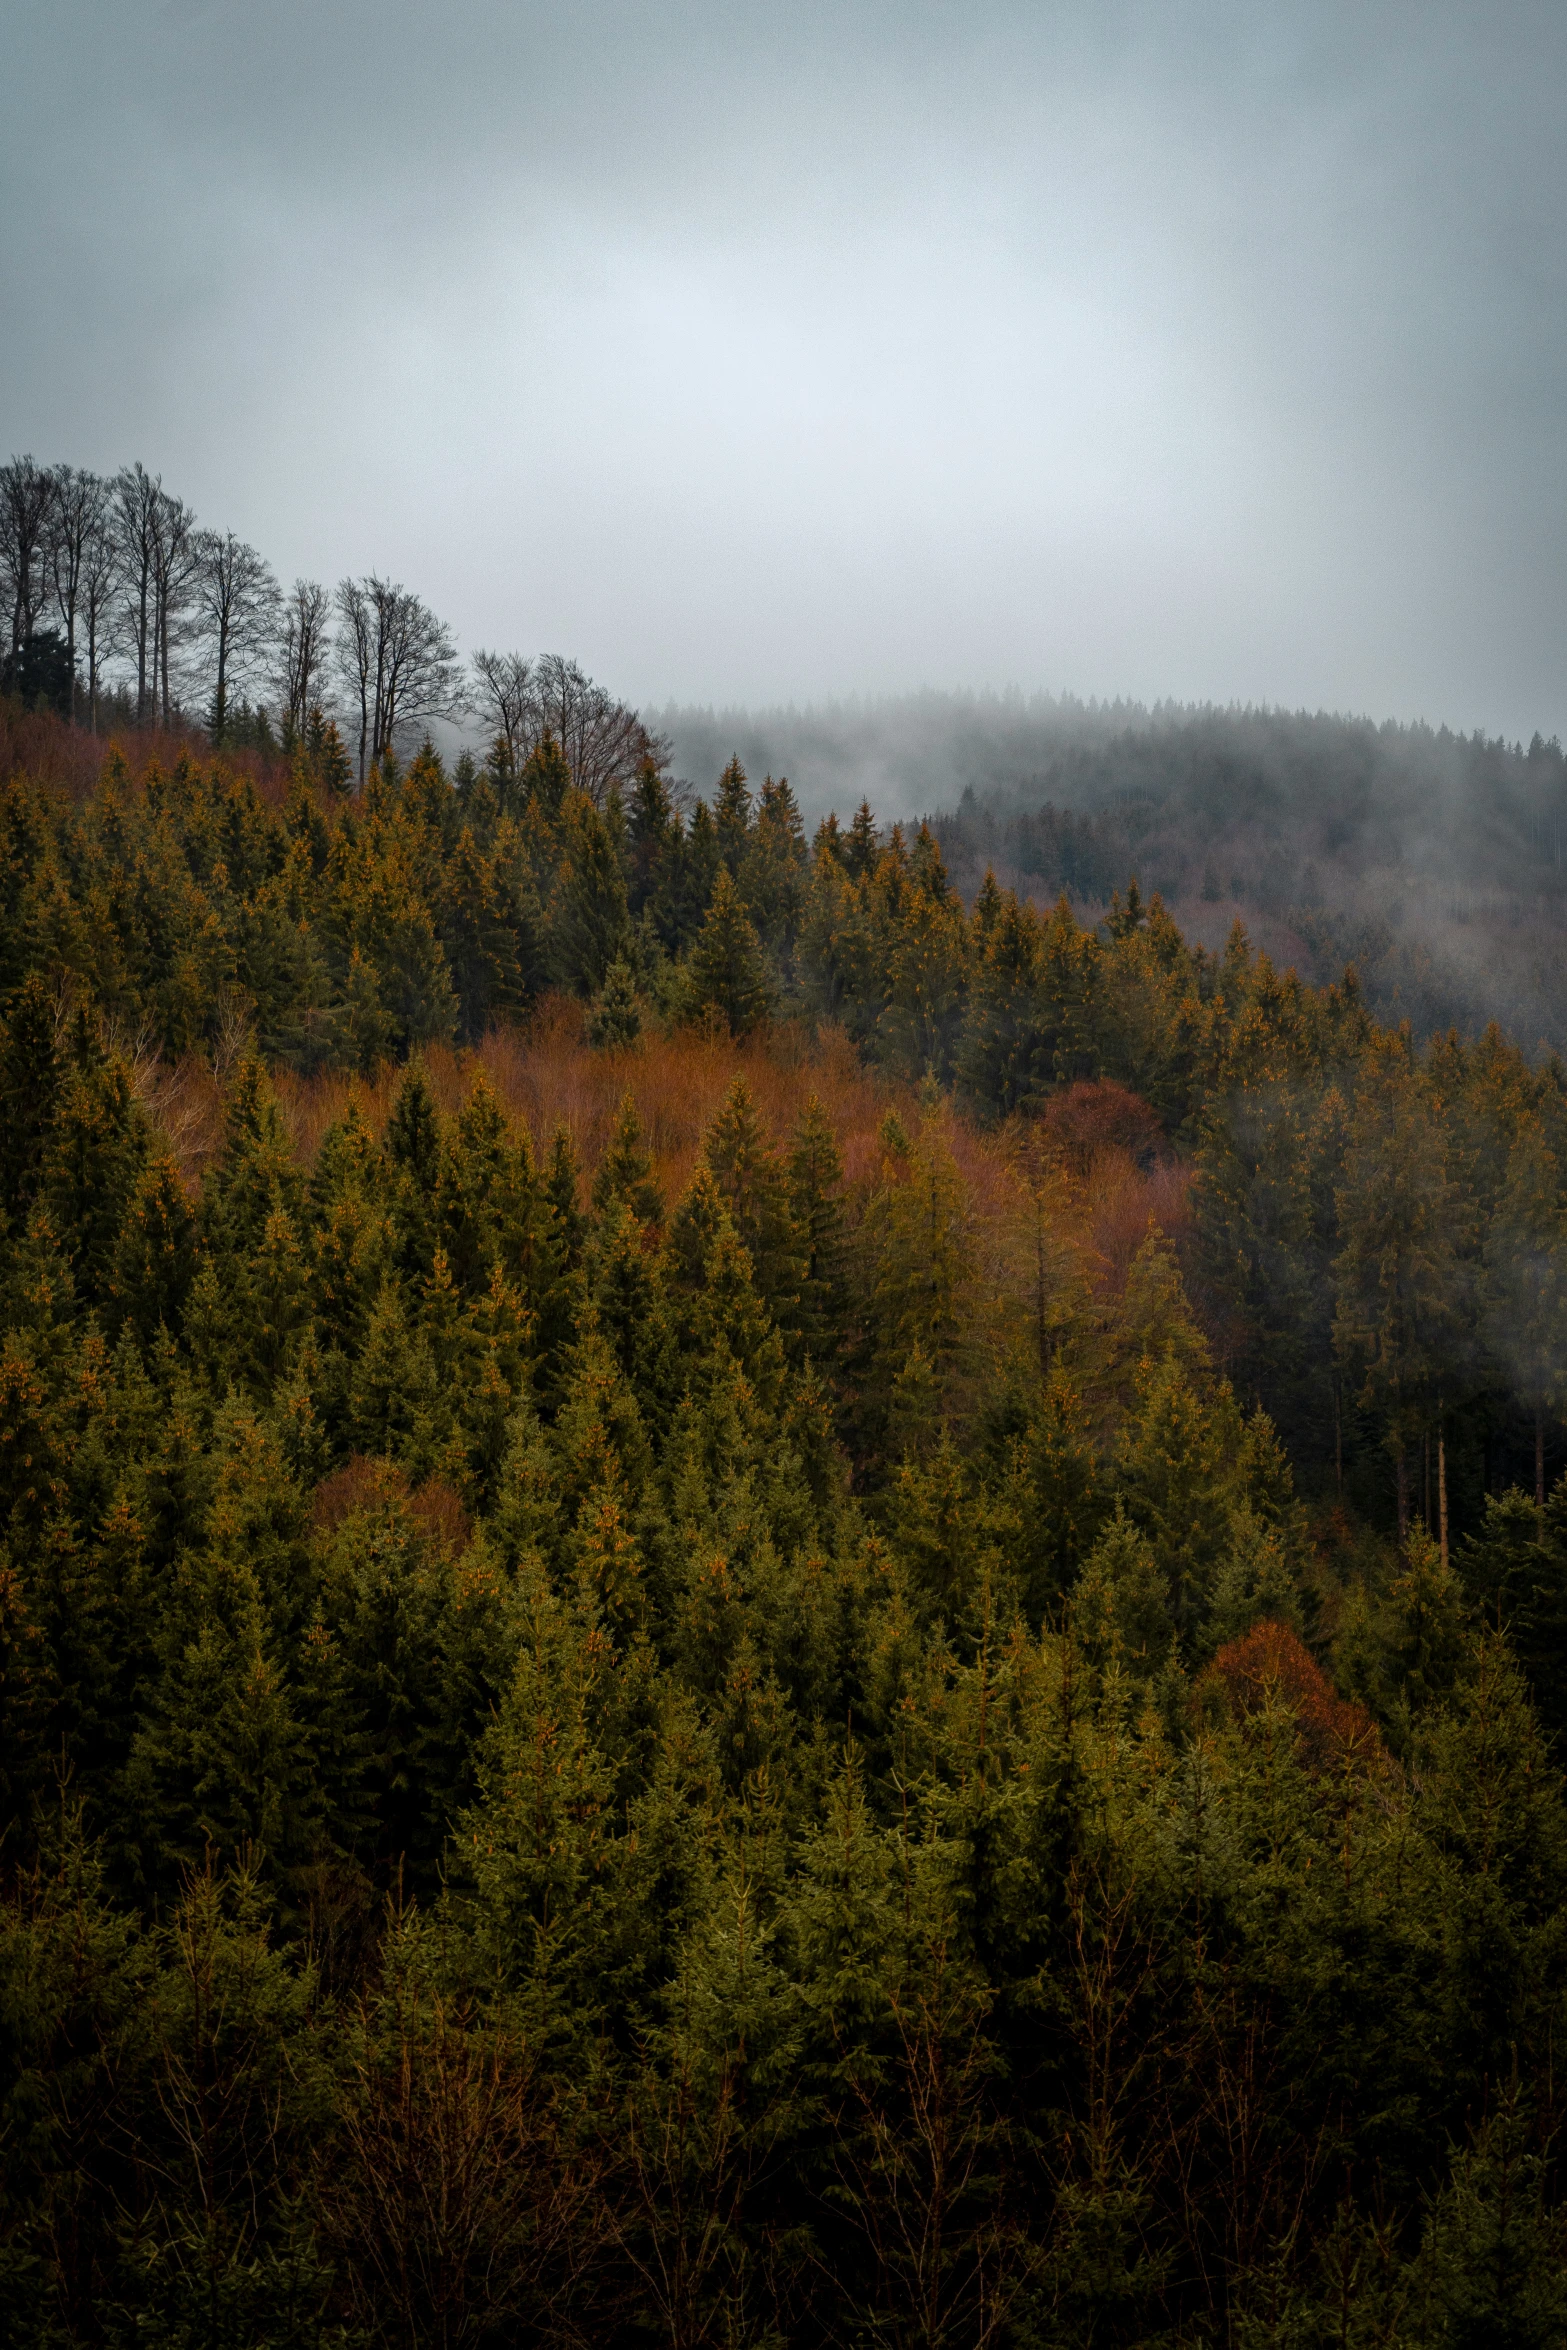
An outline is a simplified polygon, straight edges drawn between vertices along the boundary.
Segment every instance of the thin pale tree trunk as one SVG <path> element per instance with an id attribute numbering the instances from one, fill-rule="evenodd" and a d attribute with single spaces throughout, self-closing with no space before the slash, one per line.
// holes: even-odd
<path id="1" fill-rule="evenodd" d="M 1445 1432 L 1439 1420 L 1437 1442 L 1439 1533 L 1440 1556 L 1444 1571 L 1449 1567 L 1449 1535 L 1447 1486 L 1445 1468 Z"/>
<path id="2" fill-rule="evenodd" d="M 1336 1489 L 1338 1504 L 1343 1505 L 1343 1468 L 1342 1403 L 1340 1383 L 1335 1380 L 1333 1384 L 1333 1405 L 1334 1417 Z"/>
<path id="3" fill-rule="evenodd" d="M 1396 1470 L 1397 1518 L 1398 1539 L 1401 1546 L 1407 1539 L 1409 1510 L 1407 1458 L 1404 1446 L 1400 1441 L 1395 1457 Z"/>
<path id="4" fill-rule="evenodd" d="M 1535 1499 L 1537 1507 L 1543 1508 L 1545 1503 L 1545 1419 L 1543 1402 L 1537 1401 L 1535 1412 Z"/>

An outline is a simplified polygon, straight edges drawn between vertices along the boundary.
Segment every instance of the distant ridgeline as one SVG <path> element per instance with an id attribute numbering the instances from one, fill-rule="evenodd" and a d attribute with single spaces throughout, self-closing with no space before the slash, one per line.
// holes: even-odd
<path id="1" fill-rule="evenodd" d="M 727 766 L 709 803 L 679 804 L 651 738 L 626 784 L 544 734 L 523 758 L 353 760 L 317 712 L 278 757 L 142 741 L 136 757 L 0 704 L 0 2293 L 7 2340 L 43 2345 L 736 2345 L 1559 2344 L 1567 2318 L 1561 2081 L 1567 1900 L 1567 1480 L 1552 1481 L 1567 1390 L 1567 1079 L 1558 1060 L 1379 1025 L 1353 979 L 1313 988 L 1235 938 L 1209 954 L 1124 879 L 1091 925 L 983 879 L 966 907 L 932 833 L 826 818 L 809 844 L 790 786 Z"/>
<path id="2" fill-rule="evenodd" d="M 1382 1017 L 1409 1017 L 1420 1034 L 1499 1021 L 1529 1044 L 1567 1038 L 1567 764 L 1557 741 L 1518 746 L 1434 729 L 1304 714 L 929 695 L 856 708 L 721 715 L 669 709 L 660 720 L 687 772 L 714 772 L 732 742 L 751 765 L 789 774 L 806 805 L 852 803 L 864 787 L 879 804 L 929 811 L 956 885 L 971 898 L 988 866 L 1038 901 L 1066 891 L 1079 906 L 1101 908 L 1132 873 L 1211 946 L 1238 915 L 1276 954 L 1314 980 L 1334 979 L 1352 961 L 1368 1000 Z"/>

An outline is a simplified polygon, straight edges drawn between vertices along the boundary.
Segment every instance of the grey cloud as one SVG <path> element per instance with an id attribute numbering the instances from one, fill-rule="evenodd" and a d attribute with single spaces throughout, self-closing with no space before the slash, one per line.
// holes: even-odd
<path id="1" fill-rule="evenodd" d="M 5 159 L 0 413 L 9 445 L 105 465 L 140 453 L 202 510 L 262 543 L 282 569 L 392 568 L 448 613 L 466 640 L 564 646 L 638 698 L 765 699 L 950 683 L 1320 703 L 1530 732 L 1563 727 L 1563 196 L 1555 157 L 1567 20 L 1550 8 L 871 6 L 553 6 L 63 0 L 17 15 L 0 113 Z"/>

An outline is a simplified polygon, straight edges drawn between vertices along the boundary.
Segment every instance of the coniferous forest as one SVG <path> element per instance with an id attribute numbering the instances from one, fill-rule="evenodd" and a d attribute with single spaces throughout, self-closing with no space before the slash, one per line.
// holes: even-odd
<path id="1" fill-rule="evenodd" d="M 789 784 L 729 766 L 705 798 L 674 789 L 657 739 L 602 696 L 577 737 L 498 723 L 486 757 L 349 737 L 312 701 L 295 722 L 92 732 L 13 699 L 0 764 L 0 2308 L 25 2344 L 1560 2344 L 1567 2330 L 1560 2054 L 1567 2011 L 1566 1075 L 1495 1030 L 1426 1041 L 1372 1017 L 1353 974 L 1310 986 L 1249 945 L 1195 949 L 1129 873 L 1093 927 L 983 881 L 966 904 L 931 832 L 828 817 L 808 840 Z"/>

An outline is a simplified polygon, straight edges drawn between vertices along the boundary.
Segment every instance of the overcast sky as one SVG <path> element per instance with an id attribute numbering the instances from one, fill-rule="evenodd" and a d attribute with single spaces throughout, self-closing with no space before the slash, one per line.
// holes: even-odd
<path id="1" fill-rule="evenodd" d="M 1567 734 L 1567 239 L 1567 8 L 1463 5 L 1010 5 L 1001 0 L 539 7 L 509 0 L 0 0 L 0 441 L 107 469 L 139 456 L 209 522 L 238 529 L 290 576 L 382 569 L 422 592 L 472 645 L 566 650 L 632 700 L 775 701 L 937 684 L 1264 701 Z"/>

